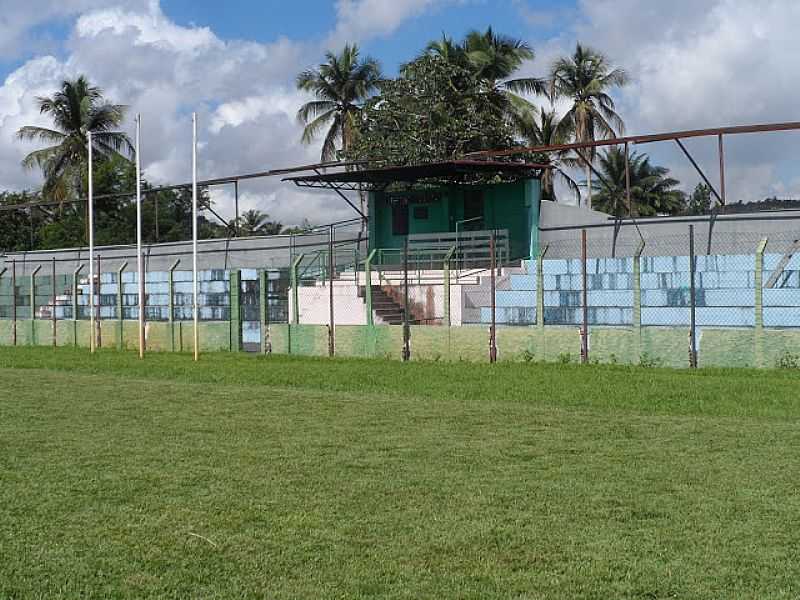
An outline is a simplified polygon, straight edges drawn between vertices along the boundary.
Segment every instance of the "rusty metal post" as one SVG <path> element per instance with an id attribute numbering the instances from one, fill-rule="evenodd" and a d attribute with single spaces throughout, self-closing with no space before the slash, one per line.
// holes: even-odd
<path id="1" fill-rule="evenodd" d="M 489 347 L 489 357 L 490 363 L 495 363 L 497 359 L 496 334 L 496 246 L 495 231 L 493 230 L 490 236 L 490 257 L 491 275 L 490 279 L 491 297 L 491 321 Z"/>
<path id="2" fill-rule="evenodd" d="M 97 278 L 96 290 L 97 300 L 94 307 L 95 317 L 95 333 L 94 331 L 96 348 L 102 348 L 102 329 L 100 321 L 101 317 L 101 309 L 100 305 L 101 301 L 101 257 L 98 253 L 96 261 L 97 267 L 96 279 Z"/>
<path id="3" fill-rule="evenodd" d="M 30 276 L 30 304 L 31 308 L 30 313 L 30 336 L 29 345 L 36 345 L 36 316 L 35 312 L 36 300 L 36 276 L 43 267 L 40 263 L 32 272 Z"/>
<path id="4" fill-rule="evenodd" d="M 16 261 L 12 259 L 12 345 L 17 346 L 17 307 L 16 274 Z"/>
<path id="5" fill-rule="evenodd" d="M 626 141 L 625 146 L 625 173 L 626 195 L 626 202 L 628 211 L 628 215 L 631 216 L 633 212 L 631 197 L 630 176 L 629 153 L 629 145 Z"/>
<path id="6" fill-rule="evenodd" d="M 402 359 L 404 362 L 410 360 L 410 335 L 409 312 L 408 276 L 408 252 L 409 250 L 408 239 L 407 235 L 404 240 L 403 261 L 404 287 L 403 334 L 403 338 Z"/>
<path id="7" fill-rule="evenodd" d="M 335 335 L 334 330 L 335 326 L 334 301 L 334 273 L 335 269 L 334 248 L 334 228 L 332 224 L 329 228 L 328 274 L 329 292 L 329 356 L 333 357 L 335 354 Z"/>
<path id="8" fill-rule="evenodd" d="M 689 364 L 690 368 L 697 368 L 698 364 L 697 357 L 696 334 L 696 298 L 695 275 L 696 270 L 695 259 L 694 236 L 694 226 L 689 224 L 689 250 L 690 272 L 690 323 L 689 342 L 690 346 L 689 351 Z"/>
<path id="9" fill-rule="evenodd" d="M 720 175 L 720 189 L 721 201 L 724 206 L 726 203 L 725 169 L 724 164 L 725 163 L 724 154 L 723 139 L 723 135 L 719 133 L 718 140 L 719 155 Z"/>
<path id="10" fill-rule="evenodd" d="M 51 310 L 52 328 L 52 344 L 54 348 L 57 347 L 57 329 L 56 306 L 56 258 L 52 257 L 52 264 L 51 277 L 53 298 Z"/>
<path id="11" fill-rule="evenodd" d="M 581 257 L 582 279 L 582 317 L 581 340 L 581 362 L 586 365 L 589 360 L 589 345 L 588 322 L 588 299 L 587 252 L 587 233 L 584 228 L 581 232 Z"/>
<path id="12" fill-rule="evenodd" d="M 240 223 L 239 202 L 239 181 L 238 179 L 234 181 L 235 219 L 235 225 L 234 229 L 236 238 L 241 235 Z"/>

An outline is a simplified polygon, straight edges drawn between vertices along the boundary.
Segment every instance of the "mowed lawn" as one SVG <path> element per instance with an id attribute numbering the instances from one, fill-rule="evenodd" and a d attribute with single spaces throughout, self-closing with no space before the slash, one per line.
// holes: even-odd
<path id="1" fill-rule="evenodd" d="M 481 365 L 205 355 L 197 366 L 186 355 L 149 355 L 143 363 L 128 353 L 0 348 L 0 598 L 517 598 L 799 598 L 800 594 L 800 378 L 794 371 L 675 371 L 629 367 L 515 364 Z"/>

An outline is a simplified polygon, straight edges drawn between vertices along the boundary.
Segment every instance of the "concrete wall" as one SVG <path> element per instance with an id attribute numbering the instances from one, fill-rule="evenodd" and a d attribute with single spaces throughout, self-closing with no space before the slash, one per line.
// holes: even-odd
<path id="1" fill-rule="evenodd" d="M 680 368 L 689 367 L 689 346 L 688 329 L 676 327 L 629 328 L 625 327 L 593 327 L 590 333 L 590 361 L 600 363 L 641 364 Z M 800 331 L 766 330 L 759 336 L 752 329 L 706 328 L 700 336 L 698 358 L 700 367 L 775 367 L 787 354 L 796 357 L 800 354 Z M 498 360 L 518 362 L 578 362 L 580 355 L 580 334 L 577 328 L 556 326 L 544 328 L 535 327 L 499 327 L 497 331 Z M 481 326 L 449 327 L 411 326 L 410 331 L 411 360 L 488 362 L 489 358 L 489 329 Z M 401 359 L 403 341 L 402 326 L 343 326 L 335 327 L 335 355 L 341 357 L 365 357 Z M 328 356 L 328 330 L 326 326 L 302 325 L 270 325 L 273 353 L 315 356 Z"/>

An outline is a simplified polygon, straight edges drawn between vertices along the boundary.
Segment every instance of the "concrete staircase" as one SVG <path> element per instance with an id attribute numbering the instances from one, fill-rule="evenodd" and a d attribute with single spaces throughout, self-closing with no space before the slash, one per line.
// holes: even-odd
<path id="1" fill-rule="evenodd" d="M 372 309 L 375 317 L 384 324 L 395 325 L 403 325 L 405 312 L 403 306 L 399 303 L 379 285 L 372 285 Z M 359 296 L 365 299 L 366 295 L 365 286 L 359 287 Z M 409 318 L 409 323 L 414 323 L 413 318 Z"/>

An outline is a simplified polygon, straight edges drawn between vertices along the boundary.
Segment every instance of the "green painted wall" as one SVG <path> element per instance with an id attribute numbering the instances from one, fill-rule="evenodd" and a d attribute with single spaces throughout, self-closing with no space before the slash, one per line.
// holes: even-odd
<path id="1" fill-rule="evenodd" d="M 636 364 L 644 360 L 653 365 L 680 368 L 688 367 L 688 330 L 684 328 L 648 327 L 640 329 L 621 327 L 592 327 L 590 334 L 590 361 L 602 363 Z M 775 367 L 786 355 L 800 361 L 800 331 L 764 329 L 759 336 L 755 329 L 703 329 L 700 338 L 699 363 L 701 367 Z M 552 326 L 543 328 L 531 327 L 499 327 L 497 331 L 498 359 L 502 361 L 577 362 L 580 356 L 579 328 Z M 457 327 L 411 326 L 411 360 L 488 362 L 489 335 L 488 327 L 474 326 Z M 336 328 L 336 355 L 342 357 L 368 357 L 401 359 L 402 326 L 374 326 L 340 326 Z M 270 335 L 273 353 L 320 357 L 328 355 L 328 326 L 270 324 Z M 175 351 L 191 352 L 193 343 L 192 322 L 176 322 L 174 328 L 165 322 L 148 323 L 148 351 L 170 351 L 174 343 Z M 236 337 L 229 322 L 201 322 L 201 351 L 230 351 Z M 52 346 L 52 322 L 45 320 L 17 322 L 17 345 Z M 89 347 L 89 322 L 58 321 L 56 332 L 57 345 Z M 101 347 L 115 349 L 119 347 L 119 321 L 102 321 L 100 329 Z M 122 324 L 122 349 L 133 350 L 138 347 L 137 322 L 125 320 Z M 12 321 L 0 319 L 0 345 L 12 345 Z"/>
<path id="2" fill-rule="evenodd" d="M 464 206 L 465 190 L 480 189 L 483 193 L 483 210 L 484 222 L 481 229 L 508 229 L 510 236 L 510 251 L 513 258 L 535 256 L 538 252 L 538 234 L 540 199 L 540 180 L 532 179 L 517 182 L 470 187 L 449 186 L 423 192 L 409 192 L 403 196 L 409 201 L 409 230 L 410 234 L 423 233 L 446 232 L 454 233 L 458 222 L 465 218 Z M 404 236 L 393 235 L 393 213 L 391 200 L 387 194 L 376 192 L 369 194 L 369 248 L 398 249 L 403 248 Z M 418 206 L 425 206 L 428 210 L 428 219 L 415 218 L 413 209 Z"/>
<path id="3" fill-rule="evenodd" d="M 100 347 L 108 349 L 120 349 L 120 324 L 122 328 L 122 350 L 138 350 L 138 322 L 132 321 L 105 320 L 100 322 Z M 227 322 L 201 322 L 200 327 L 201 351 L 212 351 L 231 350 L 231 340 L 236 338 L 231 334 L 231 324 Z M 26 321 L 17 321 L 17 345 L 23 346 L 30 345 L 53 346 L 52 322 L 47 320 Z M 90 325 L 88 321 L 76 321 L 66 320 L 57 322 L 56 341 L 58 346 L 70 346 L 89 347 L 90 339 Z M 147 324 L 147 350 L 152 351 L 171 351 L 172 328 L 167 322 L 152 322 Z M 174 329 L 176 351 L 193 351 L 193 331 L 191 323 L 178 322 Z M 13 344 L 13 322 L 8 320 L 0 320 L 0 345 L 9 346 Z"/>

